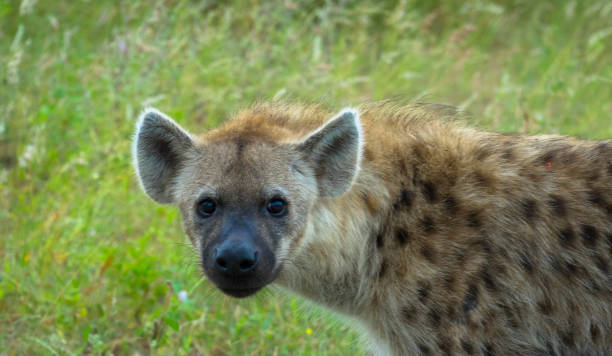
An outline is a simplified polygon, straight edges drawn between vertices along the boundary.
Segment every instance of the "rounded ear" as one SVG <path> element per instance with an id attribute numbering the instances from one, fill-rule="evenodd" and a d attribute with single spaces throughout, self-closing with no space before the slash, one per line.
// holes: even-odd
<path id="1" fill-rule="evenodd" d="M 158 110 L 152 108 L 148 108 L 143 111 L 138 120 L 132 146 L 133 164 L 141 186 L 145 193 L 158 203 L 167 204 L 175 202 L 173 190 L 175 183 L 174 181 L 184 163 L 189 152 L 194 149 L 193 137 L 170 118 Z"/>
<path id="2" fill-rule="evenodd" d="M 307 163 L 314 169 L 320 197 L 333 197 L 338 196 L 349 190 L 358 173 L 359 169 L 363 144 L 363 138 L 358 110 L 349 108 L 343 110 L 321 127 L 306 137 L 298 146 L 298 150 L 301 151 Z"/>

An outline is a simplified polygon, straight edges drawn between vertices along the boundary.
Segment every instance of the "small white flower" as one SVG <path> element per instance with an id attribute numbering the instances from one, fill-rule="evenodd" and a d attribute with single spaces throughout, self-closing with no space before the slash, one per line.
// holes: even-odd
<path id="1" fill-rule="evenodd" d="M 54 16 L 52 15 L 50 15 L 46 18 L 48 18 L 50 24 L 53 29 L 58 29 L 59 27 L 59 23 L 58 19 Z"/>
<path id="2" fill-rule="evenodd" d="M 127 45 L 125 41 L 121 40 L 117 43 L 118 51 L 121 53 L 125 53 L 127 50 Z"/>
<path id="3" fill-rule="evenodd" d="M 32 160 L 37 153 L 37 151 L 36 147 L 32 144 L 28 145 L 26 148 L 20 157 L 19 156 L 18 162 L 20 167 L 26 167 L 28 163 Z"/>
<path id="4" fill-rule="evenodd" d="M 178 294 L 178 299 L 182 302 L 186 302 L 187 300 L 187 291 L 183 290 L 181 290 Z"/>

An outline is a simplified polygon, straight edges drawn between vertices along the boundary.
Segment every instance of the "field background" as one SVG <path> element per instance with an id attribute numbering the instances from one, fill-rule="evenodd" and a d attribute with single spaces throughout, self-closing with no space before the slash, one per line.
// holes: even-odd
<path id="1" fill-rule="evenodd" d="M 558 133 L 594 139 L 612 137 L 612 2 L 606 0 L 562 1 L 504 0 L 297 1 L 204 1 L 0 0 L 0 355 L 146 354 L 211 355 L 363 355 L 359 339 L 349 327 L 304 301 L 269 289 L 250 300 L 233 301 L 210 287 L 195 265 L 195 257 L 182 233 L 177 209 L 155 205 L 140 192 L 130 164 L 130 140 L 136 117 L 143 106 L 154 105 L 197 133 L 218 125 L 234 111 L 257 100 L 281 99 L 320 102 L 334 108 L 379 99 L 441 102 L 459 106 L 473 125 L 499 131 L 529 133 Z"/>

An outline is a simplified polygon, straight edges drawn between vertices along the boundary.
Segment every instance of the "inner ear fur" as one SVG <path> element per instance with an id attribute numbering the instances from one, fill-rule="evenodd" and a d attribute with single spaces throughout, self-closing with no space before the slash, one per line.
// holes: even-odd
<path id="1" fill-rule="evenodd" d="M 186 159 L 189 152 L 195 148 L 192 136 L 169 117 L 156 109 L 148 108 L 143 111 L 138 120 L 132 148 L 133 164 L 141 186 L 147 195 L 157 202 L 163 204 L 169 204 L 174 202 L 173 192 L 176 178 Z"/>
<path id="2" fill-rule="evenodd" d="M 333 197 L 338 196 L 349 190 L 358 173 L 363 145 L 363 136 L 358 111 L 351 108 L 343 110 L 321 127 L 309 135 L 300 143 L 298 147 L 306 161 L 314 171 L 320 197 Z"/>

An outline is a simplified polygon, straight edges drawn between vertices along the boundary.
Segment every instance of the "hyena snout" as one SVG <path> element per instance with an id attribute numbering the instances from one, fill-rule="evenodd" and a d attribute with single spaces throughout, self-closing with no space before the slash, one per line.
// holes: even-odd
<path id="1" fill-rule="evenodd" d="M 261 237 L 254 231 L 246 229 L 230 229 L 229 233 L 224 234 L 203 248 L 202 255 L 204 271 L 211 281 L 224 293 L 234 297 L 244 297 L 252 295 L 274 280 L 278 272 L 275 268 L 276 259 L 271 249 Z"/>
<path id="2" fill-rule="evenodd" d="M 213 251 L 213 258 L 215 263 L 215 267 L 218 272 L 226 275 L 229 277 L 244 277 L 254 272 L 258 264 L 260 256 L 260 253 L 257 248 L 247 241 L 235 240 L 227 240 Z"/>

